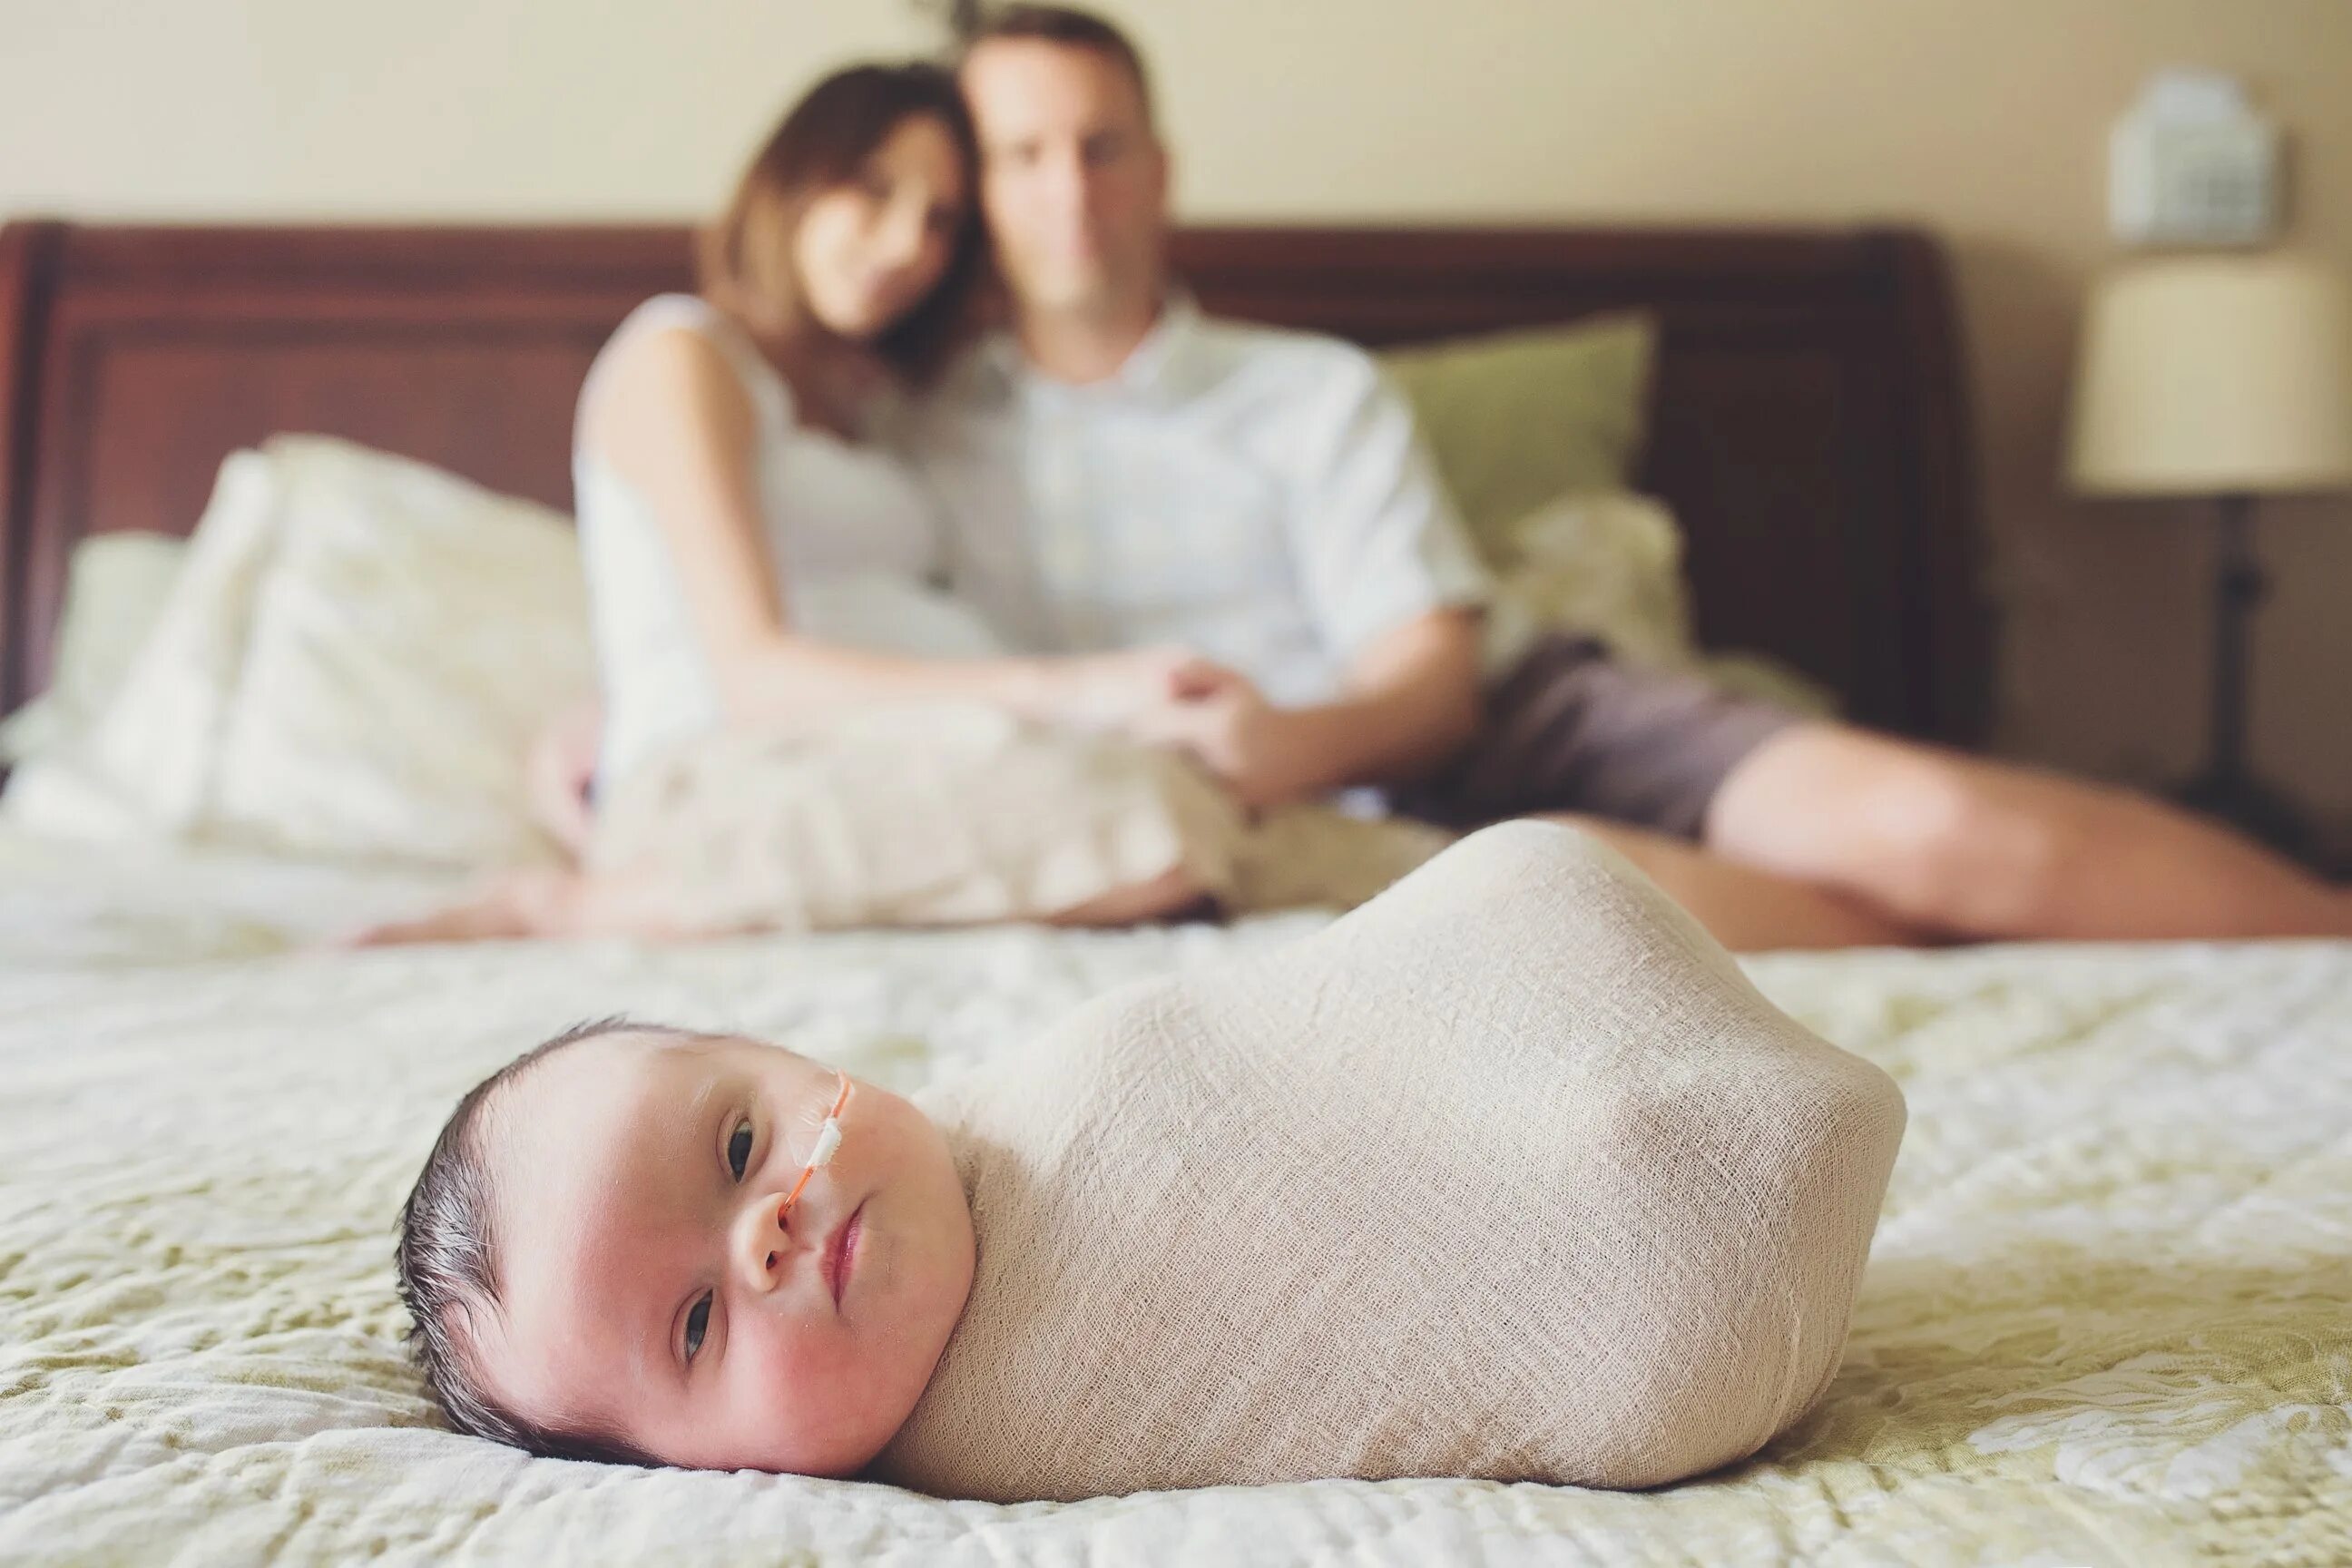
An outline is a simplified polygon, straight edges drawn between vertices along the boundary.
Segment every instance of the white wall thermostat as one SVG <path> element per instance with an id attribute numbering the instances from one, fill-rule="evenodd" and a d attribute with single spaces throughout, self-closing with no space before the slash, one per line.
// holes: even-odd
<path id="1" fill-rule="evenodd" d="M 2126 245 L 2252 246 L 2272 238 L 2279 224 L 2279 128 L 2252 110 L 2239 81 L 2221 74 L 2168 69 L 2152 78 L 2135 104 L 2113 127 L 2110 139 L 2109 218 L 2116 239 Z"/>

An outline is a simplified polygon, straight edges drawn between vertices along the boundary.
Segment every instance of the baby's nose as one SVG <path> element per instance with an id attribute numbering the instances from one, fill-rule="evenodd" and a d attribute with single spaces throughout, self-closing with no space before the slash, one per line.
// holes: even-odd
<path id="1" fill-rule="evenodd" d="M 800 1248 L 793 1230 L 792 1220 L 782 1194 L 774 1194 L 748 1203 L 737 1222 L 736 1252 L 740 1270 L 747 1287 L 758 1292 L 772 1290 L 782 1282 L 793 1253 Z"/>

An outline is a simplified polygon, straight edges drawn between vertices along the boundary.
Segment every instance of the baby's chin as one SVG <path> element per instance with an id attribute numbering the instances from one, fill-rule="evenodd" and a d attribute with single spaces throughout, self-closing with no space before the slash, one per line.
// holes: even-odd
<path id="1" fill-rule="evenodd" d="M 724 1436 L 705 1430 L 682 1439 L 672 1432 L 667 1444 L 625 1429 L 614 1435 L 629 1449 L 659 1465 L 688 1469 L 761 1472 L 823 1479 L 847 1479 L 862 1471 L 881 1453 L 904 1420 L 903 1415 L 887 1432 L 811 1431 L 804 1424 L 790 1419 L 781 1403 L 773 1427 L 739 1429 Z"/>
<path id="2" fill-rule="evenodd" d="M 880 1432 L 814 1434 L 799 1428 L 782 1430 L 745 1442 L 738 1452 L 703 1452 L 688 1468 L 732 1470 L 742 1469 L 822 1479 L 849 1479 L 865 1470 L 877 1458 L 911 1413 L 909 1408 Z"/>

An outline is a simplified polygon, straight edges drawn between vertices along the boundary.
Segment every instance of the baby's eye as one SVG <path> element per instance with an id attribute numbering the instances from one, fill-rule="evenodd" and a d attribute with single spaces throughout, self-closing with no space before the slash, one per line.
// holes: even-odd
<path id="1" fill-rule="evenodd" d="M 706 1334 L 712 1303 L 712 1295 L 707 1291 L 689 1310 L 686 1323 L 684 1340 L 684 1353 L 689 1364 L 699 1349 Z"/>
<path id="2" fill-rule="evenodd" d="M 753 1134 L 750 1124 L 748 1121 L 739 1124 L 730 1136 L 727 1151 L 727 1159 L 732 1174 L 739 1183 L 745 1176 L 753 1141 Z"/>

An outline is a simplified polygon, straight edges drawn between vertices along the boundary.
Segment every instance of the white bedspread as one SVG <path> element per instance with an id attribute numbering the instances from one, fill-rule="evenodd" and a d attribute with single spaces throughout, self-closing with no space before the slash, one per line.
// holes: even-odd
<path id="1" fill-rule="evenodd" d="M 1765 960 L 1753 972 L 1781 1004 L 1903 1080 L 1913 1115 L 1845 1365 L 1826 1408 L 1751 1465 L 1644 1497 L 1440 1480 L 1212 1491 L 1004 1509 L 940 1502 L 873 1486 L 540 1462 L 444 1431 L 403 1357 L 390 1263 L 393 1213 L 448 1106 L 478 1077 L 548 1030 L 609 1010 L 774 1036 L 900 1085 L 989 1051 L 1105 985 L 1295 936 L 1319 917 L 1111 935 L 1030 931 L 732 942 L 667 950 L 614 943 L 345 952 L 287 950 L 288 937 L 352 925 L 430 896 L 431 886 L 379 873 L 215 858 L 114 857 L 0 836 L 0 1558 L 13 1563 L 173 1562 L 1058 1563 L 2034 1563 L 2352 1561 L 2352 944 L 2002 950 Z"/>

